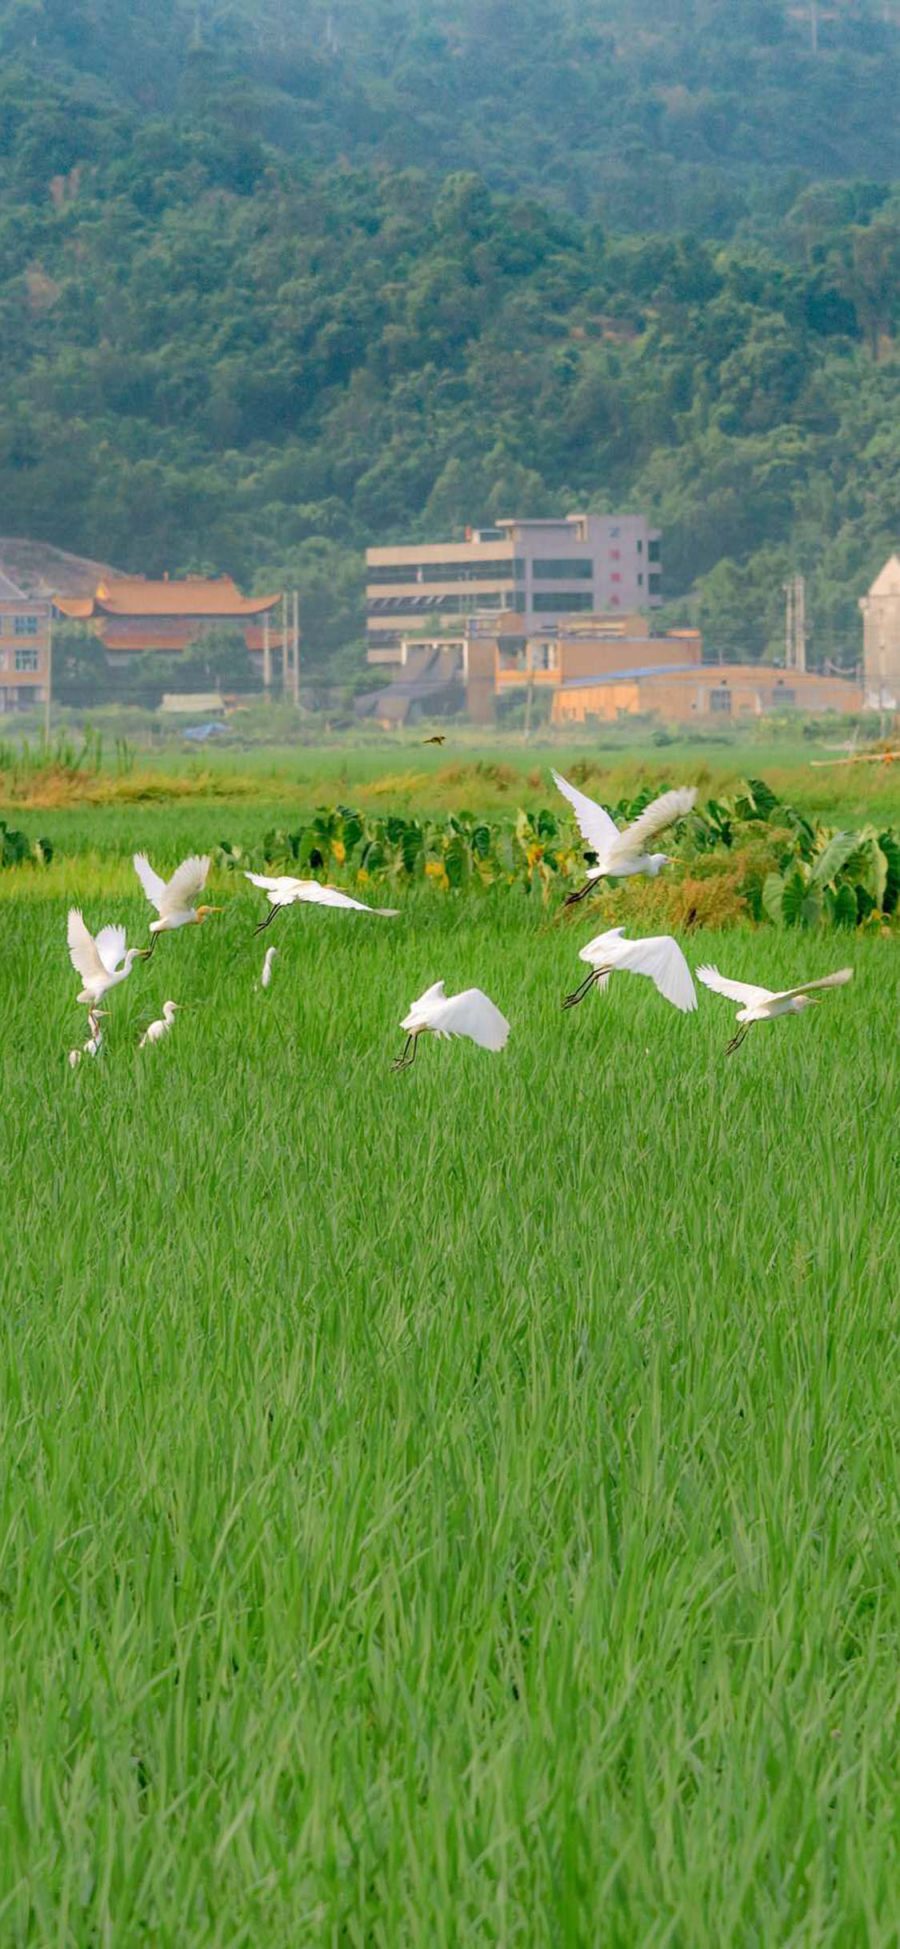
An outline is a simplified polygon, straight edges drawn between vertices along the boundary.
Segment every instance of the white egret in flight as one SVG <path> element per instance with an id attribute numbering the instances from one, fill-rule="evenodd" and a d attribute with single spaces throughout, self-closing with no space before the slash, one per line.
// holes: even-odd
<path id="1" fill-rule="evenodd" d="M 667 791 L 650 803 L 630 825 L 621 831 L 606 810 L 553 771 L 553 781 L 572 806 L 583 839 L 596 856 L 596 863 L 588 869 L 585 887 L 567 896 L 566 904 L 572 904 L 584 898 L 594 882 L 604 877 L 616 878 L 637 875 L 656 876 L 669 861 L 668 854 L 646 852 L 646 843 L 693 808 L 696 797 L 695 788 L 680 788 Z"/>
<path id="2" fill-rule="evenodd" d="M 71 964 L 84 983 L 77 997 L 78 1002 L 92 1007 L 111 989 L 125 980 L 130 973 L 135 959 L 147 957 L 147 950 L 135 947 L 127 949 L 125 928 L 113 924 L 100 930 L 96 937 L 92 937 L 79 910 L 71 909 L 67 915 L 67 940 Z"/>
<path id="3" fill-rule="evenodd" d="M 395 917 L 399 910 L 371 907 L 332 887 L 313 880 L 306 880 L 285 876 L 271 877 L 245 871 L 245 877 L 254 885 L 264 890 L 270 903 L 270 912 L 253 932 L 257 934 L 269 926 L 279 910 L 296 902 L 307 902 L 335 908 L 351 909 L 383 917 Z"/>
<path id="4" fill-rule="evenodd" d="M 88 1020 L 90 1036 L 81 1048 L 74 1048 L 69 1051 L 68 1058 L 69 1066 L 73 1068 L 81 1061 L 83 1055 L 94 1057 L 98 1054 L 103 1042 L 103 1032 L 100 1027 L 100 1018 L 105 1017 L 108 1012 L 97 1008 L 89 1009 Z"/>
<path id="5" fill-rule="evenodd" d="M 681 949 L 671 936 L 650 937 L 632 941 L 625 938 L 623 928 L 618 927 L 598 936 L 581 949 L 579 958 L 590 966 L 591 972 L 574 992 L 564 998 L 563 1007 L 569 1008 L 580 1002 L 594 984 L 604 990 L 612 974 L 621 970 L 650 977 L 663 997 L 683 1013 L 697 1009 L 697 999 L 690 971 Z"/>
<path id="6" fill-rule="evenodd" d="M 145 853 L 133 855 L 133 864 L 148 900 L 156 909 L 158 918 L 150 923 L 152 953 L 160 933 L 176 930 L 186 925 L 202 923 L 210 914 L 220 912 L 220 908 L 208 905 L 194 905 L 196 897 L 205 886 L 211 862 L 209 856 L 192 856 L 181 863 L 167 883 L 152 867 Z"/>
<path id="7" fill-rule="evenodd" d="M 440 1038 L 463 1036 L 490 1051 L 503 1050 L 510 1032 L 510 1025 L 489 997 L 477 988 L 471 988 L 451 997 L 446 997 L 444 981 L 438 981 L 426 990 L 412 1006 L 399 1026 L 408 1033 L 402 1054 L 391 1066 L 396 1071 L 412 1065 L 415 1059 L 418 1038 L 424 1032 L 431 1032 Z"/>
<path id="8" fill-rule="evenodd" d="M 142 1049 L 145 1045 L 155 1043 L 162 1039 L 172 1028 L 175 1014 L 180 1006 L 172 1000 L 168 1000 L 164 1003 L 162 1017 L 150 1023 L 139 1041 L 138 1047 Z"/>
<path id="9" fill-rule="evenodd" d="M 847 983 L 854 977 L 852 968 L 844 968 L 822 978 L 782 991 L 771 991 L 763 987 L 725 978 L 712 966 L 702 966 L 697 969 L 697 979 L 711 990 L 741 1004 L 736 1019 L 741 1026 L 727 1046 L 726 1053 L 730 1053 L 738 1047 L 754 1023 L 771 1020 L 786 1014 L 798 1014 L 821 998 L 810 991 L 838 987 Z"/>
<path id="10" fill-rule="evenodd" d="M 278 954 L 278 949 L 274 946 L 270 946 L 265 953 L 260 980 L 261 987 L 265 989 L 271 984 L 274 960 Z"/>

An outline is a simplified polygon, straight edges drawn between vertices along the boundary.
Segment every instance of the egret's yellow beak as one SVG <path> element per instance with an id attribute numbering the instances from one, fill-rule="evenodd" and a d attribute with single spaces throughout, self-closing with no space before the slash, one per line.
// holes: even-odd
<path id="1" fill-rule="evenodd" d="M 198 921 L 202 920 L 214 913 L 220 913 L 224 910 L 217 906 L 207 905 L 201 905 L 197 907 L 196 912 Z"/>

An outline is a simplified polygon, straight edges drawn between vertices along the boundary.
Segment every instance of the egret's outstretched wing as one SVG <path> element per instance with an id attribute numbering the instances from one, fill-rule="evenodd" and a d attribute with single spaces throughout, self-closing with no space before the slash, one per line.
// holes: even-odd
<path id="1" fill-rule="evenodd" d="M 67 924 L 67 940 L 72 966 L 85 982 L 101 977 L 108 971 L 100 957 L 94 940 L 87 929 L 80 910 L 69 910 Z"/>
<path id="2" fill-rule="evenodd" d="M 159 905 L 161 915 L 181 912 L 192 906 L 197 895 L 205 886 L 211 862 L 210 856 L 191 856 L 180 864 L 165 887 Z"/>
<path id="3" fill-rule="evenodd" d="M 303 884 L 296 879 L 285 876 L 271 877 L 244 870 L 244 876 L 254 885 L 265 891 L 272 906 L 284 906 L 299 897 L 298 888 Z"/>
<path id="4" fill-rule="evenodd" d="M 483 1048 L 497 1052 L 504 1047 L 510 1032 L 510 1025 L 496 1006 L 480 989 L 472 988 L 447 999 L 429 1011 L 430 1026 L 438 1036 L 460 1035 L 467 1037 Z"/>
<path id="5" fill-rule="evenodd" d="M 357 900 L 336 888 L 313 881 L 299 881 L 295 884 L 298 889 L 292 897 L 303 901 L 335 908 L 351 909 L 385 917 L 395 917 L 399 910 L 373 907 Z"/>
<path id="6" fill-rule="evenodd" d="M 790 999 L 820 989 L 826 989 L 844 985 L 853 978 L 853 968 L 844 968 L 831 974 L 794 987 L 786 991 L 781 991 L 778 999 Z"/>
<path id="7" fill-rule="evenodd" d="M 611 845 L 620 835 L 614 821 L 606 810 L 572 785 L 554 770 L 552 776 L 557 787 L 572 807 L 582 836 L 589 847 L 599 854 L 605 854 Z"/>
<path id="8" fill-rule="evenodd" d="M 579 958 L 590 966 L 601 967 L 606 959 L 618 962 L 621 943 L 625 932 L 624 927 L 617 927 L 595 937 L 579 951 Z"/>
<path id="9" fill-rule="evenodd" d="M 616 834 L 615 854 L 633 854 L 640 851 L 648 841 L 691 810 L 696 798 L 696 788 L 677 788 L 664 793 L 645 807 L 638 817 L 622 832 Z"/>
<path id="10" fill-rule="evenodd" d="M 709 989 L 745 1006 L 754 1006 L 773 999 L 775 991 L 759 986 L 732 980 L 722 976 L 714 966 L 700 966 L 696 971 L 697 979 Z"/>
<path id="11" fill-rule="evenodd" d="M 133 855 L 133 864 L 147 898 L 159 910 L 160 902 L 166 891 L 166 883 L 152 867 L 145 853 Z"/>
<path id="12" fill-rule="evenodd" d="M 95 939 L 95 950 L 108 974 L 117 971 L 126 954 L 126 929 L 118 925 L 109 925 L 100 930 Z"/>
<path id="13" fill-rule="evenodd" d="M 618 966 L 633 973 L 647 976 L 652 979 L 659 993 L 674 1006 L 684 1012 L 691 1012 L 697 1008 L 697 999 L 691 974 L 681 949 L 671 936 L 647 938 L 622 944 L 624 951 L 619 951 Z"/>

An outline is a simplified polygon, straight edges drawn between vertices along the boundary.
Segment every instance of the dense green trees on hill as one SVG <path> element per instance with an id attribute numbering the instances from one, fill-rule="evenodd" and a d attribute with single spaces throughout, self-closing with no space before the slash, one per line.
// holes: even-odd
<path id="1" fill-rule="evenodd" d="M 321 664 L 360 641 L 361 550 L 367 541 L 441 533 L 506 512 L 544 513 L 581 506 L 645 505 L 664 528 L 665 590 L 680 614 L 688 601 L 722 651 L 762 653 L 778 636 L 784 574 L 807 571 L 816 655 L 854 656 L 859 640 L 856 597 L 897 538 L 900 469 L 895 335 L 900 327 L 900 202 L 878 181 L 803 183 L 787 129 L 767 178 L 750 152 L 779 117 L 774 101 L 800 63 L 820 78 L 804 113 L 819 119 L 808 162 L 868 166 L 877 116 L 883 115 L 883 154 L 897 134 L 884 97 L 896 56 L 888 8 L 838 7 L 815 57 L 790 11 L 745 0 L 681 0 L 656 27 L 643 0 L 567 5 L 451 2 L 436 27 L 426 6 L 305 7 L 258 0 L 224 11 L 25 0 L 0 7 L 0 26 L 16 52 L 0 94 L 0 141 L 7 165 L 0 197 L 0 485 L 5 527 L 147 572 L 222 567 L 258 587 L 287 578 L 303 588 L 307 659 Z M 700 153 L 735 207 L 716 235 L 628 233 L 628 209 L 597 180 L 560 174 L 567 126 L 599 164 L 612 156 L 631 195 L 644 166 L 615 143 L 626 100 L 643 101 L 657 155 L 669 156 L 673 115 L 715 101 L 732 74 L 733 115 L 719 101 L 706 150 L 693 138 L 667 173 L 678 210 Z M 840 128 L 827 136 L 820 97 L 837 75 L 838 46 L 848 94 Z M 484 124 L 471 148 L 486 172 L 450 168 L 469 141 L 452 105 Z M 665 111 L 649 115 L 648 75 L 670 62 Z M 557 199 L 505 195 L 488 184 L 512 177 Z M 602 116 L 591 92 L 608 68 L 619 91 Z M 755 93 L 737 88 L 740 63 L 751 56 Z M 386 167 L 402 140 L 415 167 Z"/>
<path id="2" fill-rule="evenodd" d="M 725 236 L 742 216 L 764 223 L 810 178 L 900 177 L 900 8 L 889 0 L 671 0 L 419 0 L 151 0 L 0 0 L 0 51 L 40 83 L 67 89 L 67 114 L 58 116 L 48 101 L 28 143 L 31 158 L 58 170 L 80 159 L 92 115 L 96 152 L 105 156 L 116 141 L 108 110 L 216 123 L 238 169 L 254 170 L 254 144 L 320 164 L 346 159 L 354 166 L 424 167 L 438 174 L 473 167 L 498 189 L 548 196 L 589 216 L 602 200 L 604 219 L 617 229 L 691 228 Z"/>

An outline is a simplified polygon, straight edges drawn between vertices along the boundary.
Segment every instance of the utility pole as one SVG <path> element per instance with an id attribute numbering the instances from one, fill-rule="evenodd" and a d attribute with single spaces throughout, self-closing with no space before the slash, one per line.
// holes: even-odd
<path id="1" fill-rule="evenodd" d="M 281 598 L 281 672 L 282 694 L 287 695 L 288 624 L 287 619 L 287 593 L 283 592 Z"/>
<path id="2" fill-rule="evenodd" d="M 44 740 L 45 746 L 49 747 L 50 737 L 52 674 L 52 662 L 53 642 L 52 638 L 53 622 L 52 602 L 49 611 L 47 630 L 47 648 L 44 723 Z"/>
<path id="3" fill-rule="evenodd" d="M 785 669 L 806 672 L 806 662 L 805 580 L 801 574 L 794 574 L 784 586 L 786 600 L 785 619 Z"/>
<path id="4" fill-rule="evenodd" d="M 268 703 L 270 697 L 272 672 L 271 667 L 270 623 L 269 612 L 265 611 L 263 619 L 263 677 L 265 698 Z"/>
<path id="5" fill-rule="evenodd" d="M 531 637 L 526 637 L 525 644 L 526 671 L 527 681 L 524 732 L 524 742 L 528 743 L 530 739 L 532 711 L 533 689 L 533 670 L 532 641 Z"/>
<path id="6" fill-rule="evenodd" d="M 295 707 L 299 708 L 299 642 L 300 638 L 299 621 L 299 597 L 296 587 L 293 592 L 292 604 L 293 696 L 293 700 Z"/>

